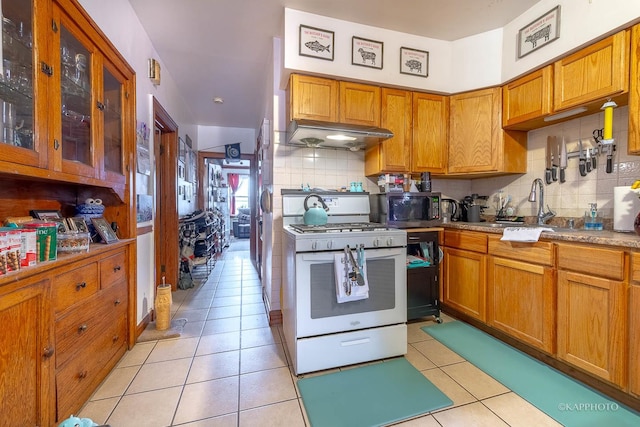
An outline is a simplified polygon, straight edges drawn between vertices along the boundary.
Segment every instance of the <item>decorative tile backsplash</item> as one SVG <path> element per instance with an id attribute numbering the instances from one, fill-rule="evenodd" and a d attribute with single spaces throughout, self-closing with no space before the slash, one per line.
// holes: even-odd
<path id="1" fill-rule="evenodd" d="M 527 173 L 523 174 L 470 180 L 458 179 L 432 179 L 432 190 L 441 192 L 447 197 L 459 199 L 474 193 L 489 196 L 487 214 L 495 214 L 494 198 L 501 189 L 504 195 L 510 195 L 517 215 L 526 216 L 536 216 L 538 204 L 527 201 L 534 178 L 544 178 L 546 141 L 548 136 L 564 137 L 569 152 L 577 151 L 580 138 L 585 148 L 596 146 L 592 131 L 603 128 L 604 112 L 541 128 L 528 133 Z M 613 187 L 623 185 L 631 185 L 635 179 L 640 178 L 640 156 L 627 155 L 628 109 L 625 105 L 614 110 L 613 136 L 616 146 L 613 171 L 609 174 L 605 173 L 606 158 L 603 154 L 597 157 L 597 168 L 582 178 L 578 172 L 578 157 L 569 159 L 565 183 L 554 182 L 544 186 L 545 203 L 560 217 L 582 217 L 591 203 L 595 202 L 604 217 L 613 217 Z M 364 151 L 354 152 L 343 150 L 300 148 L 276 143 L 274 157 L 274 196 L 279 196 L 280 188 L 298 188 L 308 184 L 312 188 L 339 189 L 343 187 L 349 188 L 351 182 L 362 182 L 365 191 L 378 193 L 377 180 L 364 177 Z"/>

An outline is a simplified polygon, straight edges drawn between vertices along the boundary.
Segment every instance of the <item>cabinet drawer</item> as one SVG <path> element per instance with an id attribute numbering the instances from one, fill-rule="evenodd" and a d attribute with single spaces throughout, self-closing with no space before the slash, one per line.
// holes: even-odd
<path id="1" fill-rule="evenodd" d="M 106 258 L 100 262 L 100 286 L 102 290 L 126 278 L 126 259 L 125 252 L 123 251 Z"/>
<path id="2" fill-rule="evenodd" d="M 114 356 L 119 351 L 124 352 L 126 341 L 126 316 L 121 316 L 115 321 L 110 323 L 109 327 L 105 328 L 99 338 L 93 341 L 79 351 L 75 357 L 62 369 L 57 372 L 56 379 L 57 411 L 59 420 L 66 418 L 77 411 L 115 364 Z"/>
<path id="3" fill-rule="evenodd" d="M 487 252 L 487 235 L 483 233 L 479 233 L 467 231 L 445 230 L 444 246 L 449 247 L 468 250 L 476 252 L 485 253 Z"/>
<path id="4" fill-rule="evenodd" d="M 55 323 L 56 361 L 56 367 L 60 367 L 72 357 L 81 349 L 87 346 L 93 341 L 101 336 L 117 318 L 126 317 L 126 303 L 127 295 L 125 283 L 121 281 L 121 285 L 114 286 L 104 292 L 97 294 L 92 298 L 68 313 Z"/>
<path id="5" fill-rule="evenodd" d="M 534 242 L 530 243 L 507 241 L 501 241 L 499 236 L 489 236 L 488 247 L 489 254 L 492 255 L 518 260 L 530 263 L 553 266 L 553 245 L 549 242 Z"/>
<path id="6" fill-rule="evenodd" d="M 624 280 L 624 251 L 609 249 L 566 244 L 558 244 L 558 268 L 562 270 L 572 270 L 587 275 L 592 275 L 615 280 Z"/>
<path id="7" fill-rule="evenodd" d="M 98 267 L 97 263 L 92 263 L 81 267 L 60 275 L 53 280 L 53 297 L 55 312 L 58 313 L 62 311 L 97 292 L 98 288 Z"/>

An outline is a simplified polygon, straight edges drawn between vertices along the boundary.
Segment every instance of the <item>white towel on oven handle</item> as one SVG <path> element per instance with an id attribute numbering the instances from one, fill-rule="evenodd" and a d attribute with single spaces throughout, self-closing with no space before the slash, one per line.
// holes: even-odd
<path id="1" fill-rule="evenodd" d="M 342 303 L 366 299 L 369 297 L 369 289 L 366 271 L 366 260 L 363 256 L 363 262 L 362 273 L 365 285 L 359 287 L 355 281 L 352 282 L 351 287 L 351 295 L 346 295 L 346 286 L 349 286 L 349 281 L 348 272 L 351 271 L 351 265 L 350 261 L 344 252 L 342 252 L 334 255 L 334 265 L 337 303 Z"/>

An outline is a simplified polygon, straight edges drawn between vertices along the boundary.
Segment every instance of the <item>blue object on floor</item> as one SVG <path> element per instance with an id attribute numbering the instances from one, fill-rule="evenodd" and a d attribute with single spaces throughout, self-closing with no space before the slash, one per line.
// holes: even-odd
<path id="1" fill-rule="evenodd" d="M 452 405 L 452 401 L 403 357 L 378 363 L 317 376 L 300 379 L 297 383 L 305 409 L 312 427 L 358 427 L 383 426 Z"/>
<path id="2" fill-rule="evenodd" d="M 437 340 L 557 421 L 565 426 L 614 426 L 618 427 L 627 426 L 632 427 L 640 426 L 640 414 L 623 406 L 614 400 L 572 379 L 559 371 L 483 332 L 460 321 L 455 321 L 421 328 Z"/>

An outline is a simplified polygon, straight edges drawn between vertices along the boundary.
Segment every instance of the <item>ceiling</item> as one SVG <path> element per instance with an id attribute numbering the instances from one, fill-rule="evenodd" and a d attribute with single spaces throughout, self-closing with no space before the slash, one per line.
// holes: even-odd
<path id="1" fill-rule="evenodd" d="M 171 75 L 191 110 L 193 121 L 196 125 L 257 129 L 262 119 L 265 95 L 268 84 L 261 70 L 268 70 L 273 37 L 282 37 L 284 7 L 343 20 L 431 38 L 450 41 L 502 27 L 541 0 L 281 0 L 129 0 L 151 40 L 163 63 L 163 72 Z M 214 104 L 213 97 L 222 97 L 224 104 Z"/>

